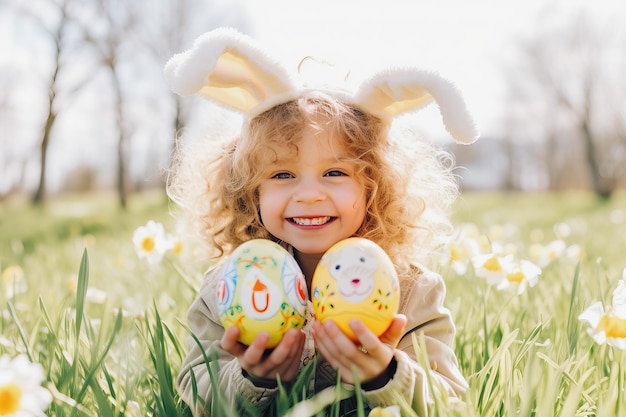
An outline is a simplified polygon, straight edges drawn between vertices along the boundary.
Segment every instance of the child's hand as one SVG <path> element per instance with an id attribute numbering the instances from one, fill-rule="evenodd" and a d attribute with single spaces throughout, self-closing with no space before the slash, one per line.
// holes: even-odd
<path id="1" fill-rule="evenodd" d="M 354 384 L 355 376 L 362 383 L 371 380 L 387 369 L 393 356 L 393 352 L 402 336 L 407 319 L 404 315 L 395 315 L 387 331 L 378 338 L 358 319 L 352 319 L 349 324 L 351 328 L 358 338 L 361 345 L 367 353 L 363 351 L 348 338 L 332 320 L 326 320 L 323 324 L 317 321 L 313 323 L 313 335 L 316 347 L 324 357 L 340 374 L 343 381 L 350 384 Z M 353 373 L 353 367 L 356 374 Z"/>
<path id="2" fill-rule="evenodd" d="M 278 345 L 270 352 L 266 352 L 266 346 L 270 335 L 266 332 L 259 333 L 250 346 L 246 346 L 238 342 L 239 330 L 236 326 L 231 326 L 224 334 L 221 340 L 222 348 L 237 358 L 241 368 L 251 375 L 260 378 L 275 379 L 278 374 L 283 382 L 292 381 L 298 372 L 305 341 L 305 335 L 301 330 L 291 329 L 286 332 Z"/>

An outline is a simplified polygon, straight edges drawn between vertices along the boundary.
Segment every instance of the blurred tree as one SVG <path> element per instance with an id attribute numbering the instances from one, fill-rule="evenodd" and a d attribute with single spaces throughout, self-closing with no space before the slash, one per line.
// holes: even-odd
<path id="1" fill-rule="evenodd" d="M 124 104 L 125 100 L 121 76 L 123 55 L 132 56 L 132 49 L 130 45 L 132 35 L 139 23 L 141 11 L 133 2 L 129 3 L 123 0 L 91 0 L 83 2 L 89 6 L 84 8 L 80 21 L 84 35 L 84 39 L 95 48 L 99 56 L 99 64 L 108 74 L 114 117 L 114 127 L 117 131 L 117 163 L 116 186 L 121 207 L 125 208 L 127 204 L 128 186 L 128 143 L 132 127 L 130 123 L 126 123 Z"/>
<path id="2" fill-rule="evenodd" d="M 224 0 L 36 0 L 27 2 L 9 0 L 4 4 L 20 18 L 15 41 L 16 49 L 26 50 L 24 62 L 37 61 L 37 65 L 15 66 L 21 84 L 3 91 L 0 100 L 7 109 L 14 106 L 20 114 L 35 114 L 38 122 L 42 117 L 41 137 L 38 141 L 40 178 L 32 199 L 38 203 L 44 200 L 47 181 L 51 143 L 60 143 L 54 153 L 64 157 L 52 165 L 70 175 L 82 172 L 73 168 L 97 163 L 97 176 L 91 179 L 94 187 L 102 177 L 108 182 L 114 173 L 121 207 L 127 204 L 127 195 L 137 183 L 145 184 L 145 178 L 159 173 L 163 155 L 171 153 L 174 140 L 190 118 L 183 105 L 179 97 L 170 91 L 162 76 L 163 65 L 171 55 L 191 46 L 192 40 L 201 33 L 219 26 L 234 26 L 245 32 L 247 25 L 247 17 L 240 3 Z M 46 91 L 45 116 L 38 113 L 39 101 L 34 103 L 35 111 L 23 112 L 31 103 L 19 102 L 22 84 L 31 87 L 35 93 Z M 142 181 L 133 181 L 131 168 L 142 177 Z M 14 131 L 24 131 L 22 124 L 14 123 Z M 89 160 L 95 147 L 98 151 L 96 160 Z M 107 151 L 113 140 L 117 153 Z M 43 89 L 39 80 L 42 73 L 46 74 Z M 12 120 L 3 120 L 3 127 L 9 126 Z M 19 120 L 24 124 L 33 125 L 32 120 Z M 166 128 L 171 115 L 171 130 Z"/>
<path id="3" fill-rule="evenodd" d="M 18 190 L 23 185 L 24 171 L 24 165 L 23 161 L 16 160 L 10 147 L 11 142 L 3 139 L 0 143 L 0 200 Z M 12 81 L 18 75 L 9 69 L 0 68 L 0 128 L 0 138 L 8 138 L 12 129 L 14 122 L 14 110 L 10 98 L 15 87 Z"/>
<path id="4" fill-rule="evenodd" d="M 173 53 L 189 46 L 192 39 L 205 30 L 222 25 L 236 25 L 242 13 L 232 13 L 236 20 L 227 16 L 238 8 L 230 4 L 207 0 L 161 0 L 157 2 L 150 0 L 128 2 L 124 0 L 89 0 L 84 3 L 92 6 L 86 9 L 86 14 L 80 19 L 86 39 L 98 51 L 101 66 L 108 72 L 117 132 L 117 173 L 116 186 L 121 207 L 126 207 L 129 188 L 132 183 L 129 178 L 130 152 L 130 140 L 141 121 L 131 116 L 131 84 L 139 84 L 138 79 L 142 77 L 147 65 L 146 60 L 152 60 L 156 73 L 160 73 L 165 62 Z M 183 126 L 185 117 L 179 97 L 167 94 L 174 99 L 174 136 Z M 142 97 L 142 101 L 159 106 L 160 98 L 157 93 L 154 97 Z"/>
<path id="5" fill-rule="evenodd" d="M 170 56 L 190 46 L 192 40 L 206 28 L 215 27 L 219 22 L 219 14 L 211 13 L 207 0 L 163 0 L 156 6 L 148 9 L 149 16 L 145 21 L 139 34 L 138 42 L 147 49 L 156 67 L 161 68 Z M 185 123 L 186 116 L 180 97 L 173 95 L 174 113 L 173 126 L 175 135 Z M 152 0 L 144 0 L 149 4 Z"/>
<path id="6" fill-rule="evenodd" d="M 619 27 L 604 24 L 591 18 L 589 13 L 580 13 L 569 19 L 546 14 L 544 24 L 538 23 L 539 30 L 527 39 L 520 41 L 517 58 L 507 74 L 510 81 L 509 112 L 516 121 L 508 124 L 510 137 L 540 137 L 546 145 L 546 168 L 552 186 L 569 178 L 573 184 L 580 185 L 572 168 L 586 165 L 591 188 L 601 198 L 609 198 L 617 185 L 620 165 L 626 151 L 626 146 L 615 127 L 626 123 L 626 115 L 623 111 L 626 97 L 623 74 L 626 70 L 626 63 L 623 59 L 624 41 L 609 29 Z"/>
<path id="7" fill-rule="evenodd" d="M 50 81 L 48 92 L 49 97 L 47 118 L 44 126 L 40 151 L 40 170 L 39 185 L 33 197 L 33 203 L 39 203 L 43 200 L 45 188 L 47 153 L 49 146 L 51 132 L 56 120 L 57 114 L 55 107 L 55 100 L 57 92 L 57 81 L 61 66 L 61 54 L 62 50 L 64 29 L 68 21 L 67 14 L 65 8 L 65 3 L 62 3 L 60 9 L 61 17 L 55 30 L 49 32 L 54 42 L 55 47 L 54 52 L 54 69 Z"/>
<path id="8" fill-rule="evenodd" d="M 53 45 L 52 62 L 47 88 L 48 99 L 46 120 L 42 130 L 40 146 L 39 164 L 40 168 L 38 186 L 32 198 L 33 203 L 38 204 L 42 202 L 45 195 L 48 151 L 54 126 L 59 112 L 58 100 L 61 89 L 70 97 L 82 86 L 84 82 L 77 82 L 72 86 L 61 87 L 60 83 L 61 73 L 65 71 L 66 54 L 76 46 L 67 35 L 72 28 L 74 21 L 69 12 L 70 0 L 49 0 L 24 3 L 16 5 L 18 13 L 33 22 Z"/>
<path id="9" fill-rule="evenodd" d="M 39 176 L 37 188 L 32 197 L 33 204 L 42 204 L 45 198 L 48 173 L 48 154 L 55 132 L 59 115 L 68 111 L 72 102 L 91 80 L 89 71 L 77 72 L 72 66 L 77 60 L 84 65 L 84 60 L 79 58 L 84 54 L 82 48 L 85 44 L 82 34 L 81 10 L 83 3 L 79 0 L 35 0 L 28 2 L 15 1 L 9 4 L 26 29 L 21 32 L 21 36 L 27 39 L 26 45 L 31 49 L 32 57 L 37 59 L 37 65 L 32 66 L 35 73 L 45 72 L 45 86 L 43 90 L 47 93 L 45 122 L 42 127 L 39 145 Z M 40 39 L 47 48 L 52 47 L 49 62 L 47 54 L 40 55 L 35 48 L 41 45 Z"/>
<path id="10" fill-rule="evenodd" d="M 227 0 L 162 0 L 156 4 L 151 0 L 144 0 L 144 18 L 138 34 L 139 44 L 145 47 L 153 60 L 156 67 L 162 69 L 169 58 L 174 54 L 191 47 L 193 40 L 201 34 L 212 29 L 223 26 L 233 27 L 245 32 L 251 27 L 248 17 L 239 3 Z M 189 109 L 183 104 L 190 102 L 170 92 L 168 87 L 164 84 L 172 101 L 173 112 L 172 125 L 173 129 L 171 142 L 173 147 L 170 151 L 176 146 L 179 136 L 191 117 Z"/>

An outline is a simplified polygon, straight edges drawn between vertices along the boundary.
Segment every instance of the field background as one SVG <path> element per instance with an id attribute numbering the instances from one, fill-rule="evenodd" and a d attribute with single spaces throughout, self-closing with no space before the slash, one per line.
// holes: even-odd
<path id="1" fill-rule="evenodd" d="M 50 200 L 44 208 L 34 208 L 17 198 L 0 203 L 0 270 L 4 273 L 0 295 L 0 354 L 27 353 L 32 361 L 43 364 L 48 386 L 55 398 L 46 414 L 104 416 L 189 415 L 189 411 L 178 399 L 172 384 L 185 351 L 185 312 L 194 297 L 206 264 L 194 259 L 188 247 L 180 256 L 168 255 L 158 266 L 139 260 L 132 244 L 132 232 L 150 220 L 161 221 L 169 232 L 176 232 L 176 224 L 169 212 L 168 202 L 162 193 L 146 193 L 130 197 L 127 211 L 119 211 L 116 196 L 104 194 L 60 196 Z M 490 240 L 504 243 L 522 259 L 532 259 L 534 248 L 562 238 L 568 245 L 580 245 L 583 254 L 575 259 L 562 256 L 545 267 L 537 285 L 521 294 L 496 290 L 475 276 L 471 268 L 461 277 L 445 266 L 439 268 L 448 285 L 447 303 L 457 324 L 457 357 L 471 387 L 463 405 L 440 398 L 434 415 L 495 416 L 609 416 L 625 414 L 626 359 L 620 349 L 596 344 L 576 317 L 596 300 L 608 303 L 626 265 L 626 194 L 617 194 L 607 202 L 585 193 L 517 194 L 465 193 L 455 206 L 454 220 L 457 225 L 472 224 Z"/>

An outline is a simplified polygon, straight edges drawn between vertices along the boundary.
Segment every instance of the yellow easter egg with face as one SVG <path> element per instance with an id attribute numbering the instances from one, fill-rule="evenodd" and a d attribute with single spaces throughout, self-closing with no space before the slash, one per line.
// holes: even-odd
<path id="1" fill-rule="evenodd" d="M 322 257 L 312 279 L 312 301 L 316 318 L 321 322 L 332 319 L 347 336 L 358 344 L 358 339 L 347 323 L 353 318 L 359 319 L 377 336 L 383 334 L 388 328 L 399 307 L 400 292 L 398 278 L 394 265 L 382 248 L 372 241 L 362 238 L 348 238 L 333 245 Z"/>
<path id="2" fill-rule="evenodd" d="M 261 331 L 267 331 L 270 336 L 267 348 L 275 347 L 281 340 L 285 332 L 291 328 L 300 329 L 305 321 L 308 296 L 304 275 L 294 258 L 283 248 L 270 240 L 262 239 L 253 239 L 237 247 L 228 258 L 222 272 L 216 291 L 218 314 L 225 329 L 236 325 L 240 330 L 239 342 L 249 345 Z"/>

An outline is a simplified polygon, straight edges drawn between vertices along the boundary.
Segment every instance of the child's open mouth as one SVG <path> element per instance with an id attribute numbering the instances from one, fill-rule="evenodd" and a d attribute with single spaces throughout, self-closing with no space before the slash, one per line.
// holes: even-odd
<path id="1" fill-rule="evenodd" d="M 337 217 L 325 216 L 320 217 L 296 217 L 288 218 L 288 221 L 301 226 L 317 226 L 326 224 L 335 219 Z"/>

